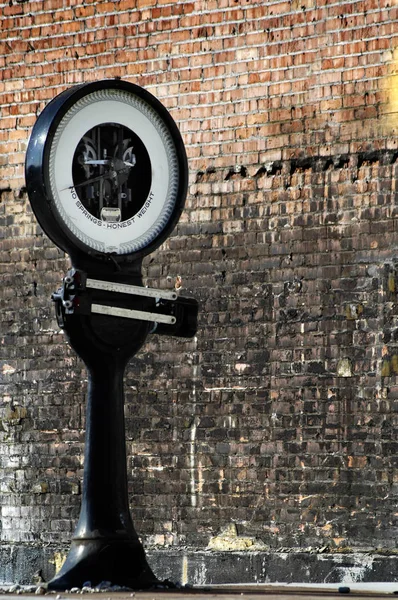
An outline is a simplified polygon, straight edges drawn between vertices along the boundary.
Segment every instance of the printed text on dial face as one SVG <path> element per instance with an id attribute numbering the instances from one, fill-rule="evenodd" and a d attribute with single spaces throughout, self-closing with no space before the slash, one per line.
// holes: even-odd
<path id="1" fill-rule="evenodd" d="M 77 208 L 81 211 L 82 216 L 83 216 L 91 222 L 99 227 L 106 229 L 113 229 L 115 230 L 124 228 L 133 225 L 136 219 L 140 219 L 148 210 L 154 198 L 153 192 L 150 193 L 147 199 L 144 204 L 138 212 L 134 216 L 129 219 L 125 221 L 119 222 L 105 222 L 101 220 L 96 218 L 88 211 L 86 209 L 80 201 L 74 188 L 71 188 L 71 197 L 76 203 Z"/>

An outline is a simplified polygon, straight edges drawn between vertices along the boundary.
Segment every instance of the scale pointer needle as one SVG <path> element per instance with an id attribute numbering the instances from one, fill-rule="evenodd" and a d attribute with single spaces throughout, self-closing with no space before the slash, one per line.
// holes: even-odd
<path id="1" fill-rule="evenodd" d="M 71 185 L 64 188 L 59 191 L 63 191 L 68 189 L 72 189 L 80 187 L 94 183 L 101 180 L 105 178 L 113 178 L 117 173 L 125 171 L 125 169 L 131 166 L 128 164 L 124 163 L 126 164 L 122 168 L 116 169 L 95 177 L 89 179 L 79 183 L 75 185 Z"/>

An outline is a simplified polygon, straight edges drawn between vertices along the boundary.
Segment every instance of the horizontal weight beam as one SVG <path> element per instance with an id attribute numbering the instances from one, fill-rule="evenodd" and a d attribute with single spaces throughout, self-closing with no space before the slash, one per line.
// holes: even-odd
<path id="1" fill-rule="evenodd" d="M 128 309 L 97 304 L 91 304 L 91 313 L 113 316 L 140 320 L 173 325 L 176 323 L 176 318 L 173 316 L 137 310 Z"/>
<path id="2" fill-rule="evenodd" d="M 172 291 L 153 289 L 155 288 L 147 288 L 140 286 L 130 285 L 113 282 L 97 280 L 95 279 L 87 278 L 86 283 L 86 287 L 88 288 L 120 293 L 136 295 L 146 297 L 164 299 L 173 301 L 177 299 L 177 293 Z"/>

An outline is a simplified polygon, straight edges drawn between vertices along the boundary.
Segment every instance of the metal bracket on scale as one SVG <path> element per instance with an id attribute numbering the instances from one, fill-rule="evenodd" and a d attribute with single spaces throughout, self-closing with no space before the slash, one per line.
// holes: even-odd
<path id="1" fill-rule="evenodd" d="M 176 292 L 167 290 L 161 290 L 116 282 L 99 280 L 90 278 L 83 271 L 72 269 L 64 278 L 62 287 L 51 298 L 56 302 L 58 323 L 61 328 L 65 326 L 65 320 L 73 315 L 83 315 L 98 314 L 116 317 L 147 321 L 154 323 L 152 332 L 163 333 L 185 337 L 192 337 L 194 326 L 196 331 L 196 323 L 198 308 L 197 301 L 190 298 L 179 298 Z"/>

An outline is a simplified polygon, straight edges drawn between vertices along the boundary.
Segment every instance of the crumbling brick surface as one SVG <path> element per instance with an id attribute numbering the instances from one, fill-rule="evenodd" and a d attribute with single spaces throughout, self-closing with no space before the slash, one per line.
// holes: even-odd
<path id="1" fill-rule="evenodd" d="M 190 184 L 185 212 L 172 236 L 145 263 L 145 283 L 195 296 L 201 304 L 199 332 L 192 341 L 152 336 L 130 367 L 126 380 L 126 415 L 130 496 L 136 528 L 148 544 L 203 547 L 226 526 L 235 524 L 240 535 L 254 538 L 272 547 L 396 547 L 398 397 L 397 212 L 397 140 L 394 102 L 397 6 L 388 0 L 244 0 L 202 0 L 38 1 L 0 1 L 0 399 L 0 500 L 2 542 L 67 542 L 79 513 L 84 435 L 85 372 L 55 324 L 50 298 L 68 266 L 68 259 L 44 236 L 33 218 L 26 195 L 23 166 L 27 141 L 37 115 L 51 98 L 73 84 L 117 76 L 145 87 L 166 104 L 181 130 L 189 156 Z"/>

